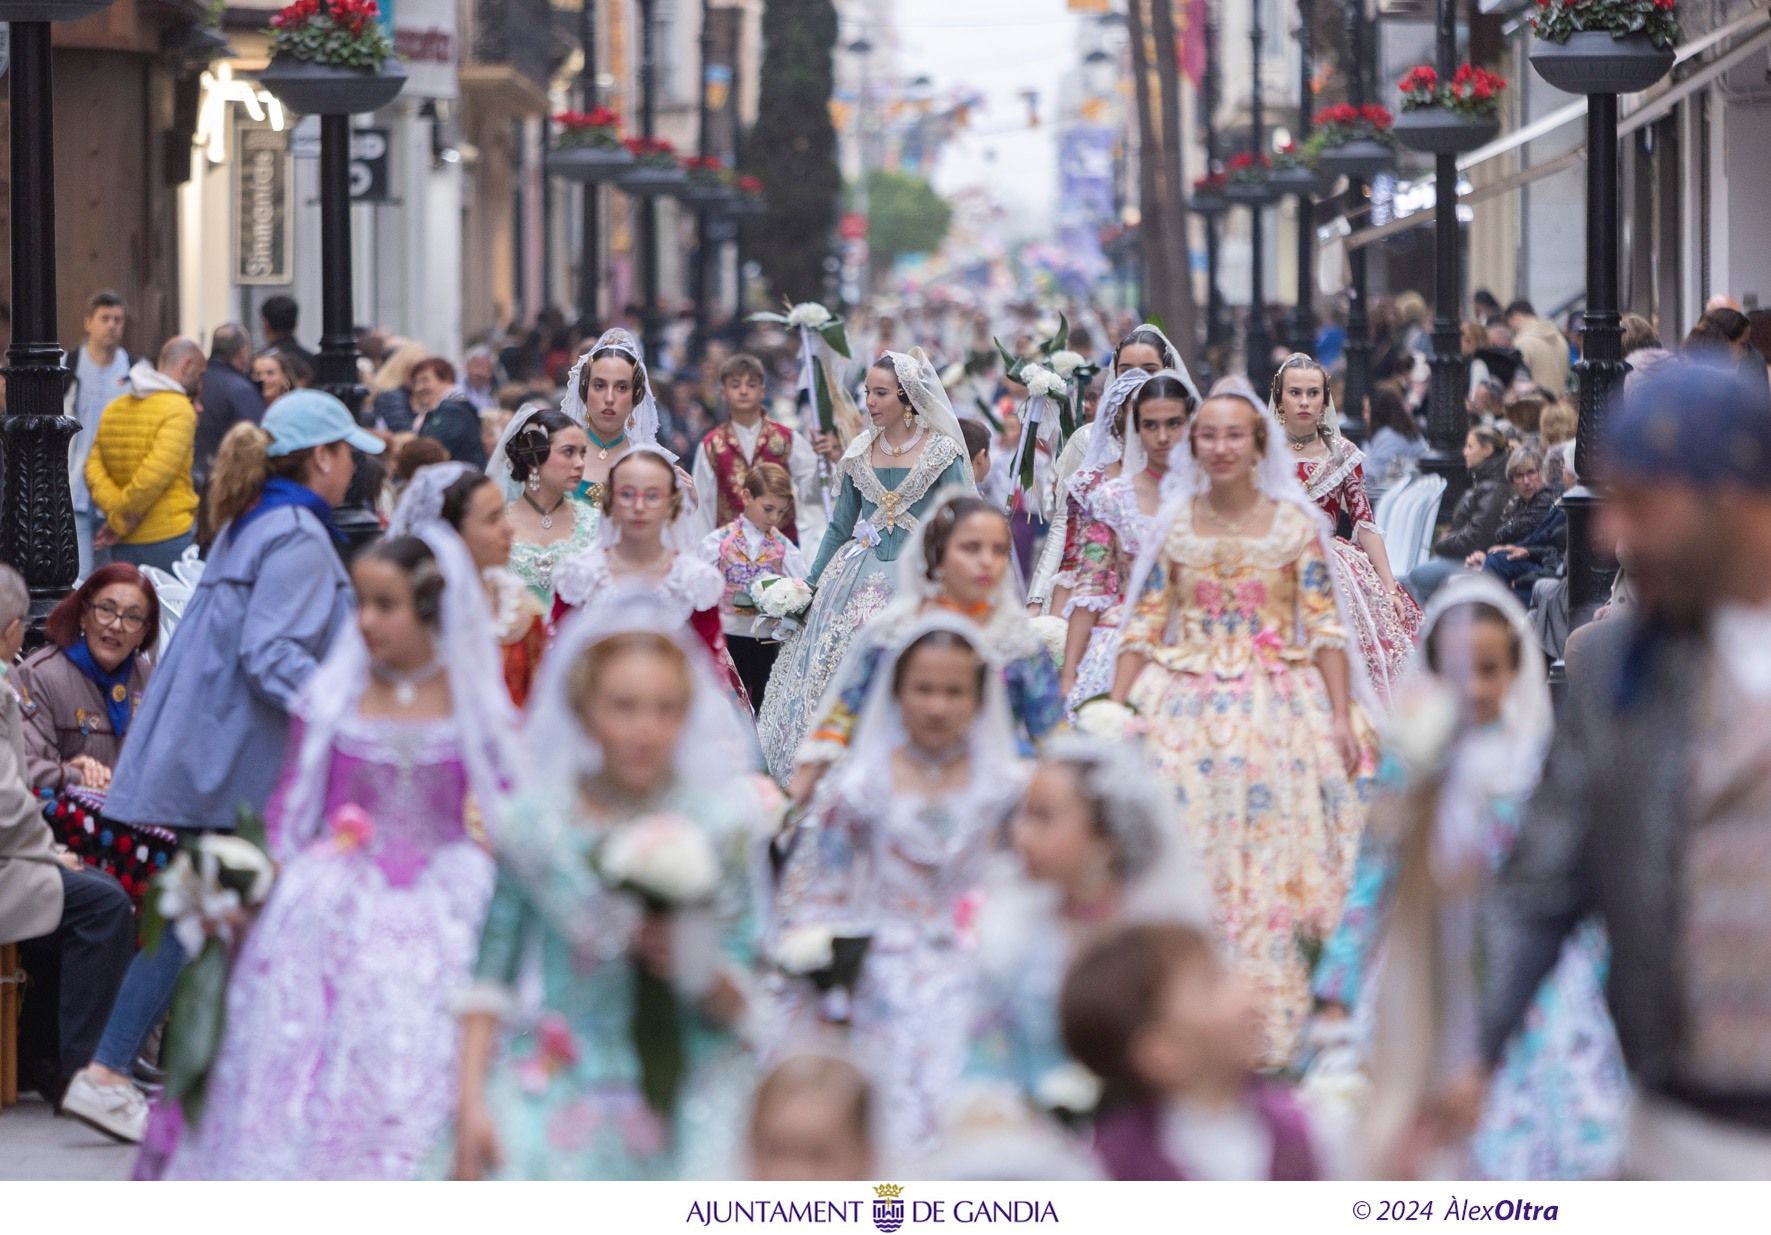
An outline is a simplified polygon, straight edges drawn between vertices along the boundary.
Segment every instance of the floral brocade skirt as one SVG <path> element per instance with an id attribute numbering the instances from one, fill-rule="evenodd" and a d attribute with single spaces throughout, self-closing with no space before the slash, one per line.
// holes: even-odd
<path id="1" fill-rule="evenodd" d="M 1357 717 L 1364 749 L 1357 778 L 1349 778 L 1335 746 L 1331 703 L 1320 674 L 1313 666 L 1253 668 L 1235 678 L 1174 671 L 1153 660 L 1139 676 L 1128 700 L 1144 719 L 1146 752 L 1155 768 L 1177 793 L 1186 830 L 1203 863 L 1211 887 L 1215 931 L 1255 993 L 1264 1028 L 1263 1063 L 1276 1068 L 1291 1062 L 1311 1006 L 1307 949 L 1334 929 L 1355 863 L 1376 756 L 1375 741 L 1363 716 Z"/>
<path id="2" fill-rule="evenodd" d="M 1366 553 L 1350 541 L 1337 537 L 1332 540 L 1334 568 L 1339 591 L 1369 679 L 1378 701 L 1388 706 L 1394 687 L 1399 683 L 1413 656 L 1423 619 L 1421 608 L 1406 592 L 1387 593 Z"/>
<path id="3" fill-rule="evenodd" d="M 892 597 L 897 563 L 882 561 L 870 550 L 851 555 L 853 541 L 828 561 L 800 631 L 784 642 L 776 659 L 757 721 L 758 736 L 769 773 L 784 785 L 791 778 L 796 754 L 808 731 L 821 715 L 823 696 L 852 644 L 856 632 L 883 609 Z"/>

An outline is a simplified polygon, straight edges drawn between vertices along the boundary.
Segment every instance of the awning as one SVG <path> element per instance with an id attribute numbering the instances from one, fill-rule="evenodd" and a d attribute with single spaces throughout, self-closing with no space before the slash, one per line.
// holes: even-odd
<path id="1" fill-rule="evenodd" d="M 1771 43 L 1771 5 L 1755 9 L 1678 49 L 1676 64 L 1686 64 L 1730 37 L 1750 31 L 1744 40 L 1724 54 L 1643 100 L 1618 123 L 1621 138 L 1663 117 L 1684 100 Z M 1461 172 L 1527 144 L 1585 116 L 1587 104 L 1585 96 L 1458 158 L 1457 166 Z M 1460 204 L 1478 204 L 1557 173 L 1584 160 L 1585 145 L 1459 195 Z M 1349 250 L 1373 243 L 1405 230 L 1432 223 L 1436 212 L 1428 208 L 1374 227 L 1366 228 L 1344 238 Z M 1434 184 L 1435 176 L 1431 172 L 1409 183 L 1413 186 Z"/>

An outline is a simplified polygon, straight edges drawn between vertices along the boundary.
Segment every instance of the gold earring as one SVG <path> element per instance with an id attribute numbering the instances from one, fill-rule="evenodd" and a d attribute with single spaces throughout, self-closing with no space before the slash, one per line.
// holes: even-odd
<path id="1" fill-rule="evenodd" d="M 903 422 L 906 428 L 913 427 L 915 422 L 915 413 L 912 411 L 905 411 Z"/>

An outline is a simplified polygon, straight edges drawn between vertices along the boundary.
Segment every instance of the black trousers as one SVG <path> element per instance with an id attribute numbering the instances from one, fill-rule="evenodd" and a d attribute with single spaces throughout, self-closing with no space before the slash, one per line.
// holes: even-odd
<path id="1" fill-rule="evenodd" d="M 52 933 L 20 944 L 20 958 L 31 979 L 21 1014 L 21 1062 L 29 1071 L 26 1081 L 57 1105 L 71 1078 L 92 1059 L 118 990 L 135 952 L 136 923 L 128 896 L 113 878 L 90 867 L 77 871 L 61 869 L 64 903 L 61 921 Z"/>
<path id="2" fill-rule="evenodd" d="M 760 640 L 749 636 L 726 635 L 726 642 L 736 668 L 750 698 L 753 709 L 760 711 L 768 681 L 780 647 L 779 643 Z"/>

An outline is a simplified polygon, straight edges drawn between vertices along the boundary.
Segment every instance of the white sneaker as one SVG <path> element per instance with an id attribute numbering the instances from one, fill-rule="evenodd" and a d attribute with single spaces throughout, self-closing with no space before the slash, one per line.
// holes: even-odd
<path id="1" fill-rule="evenodd" d="M 62 1101 L 62 1112 L 119 1141 L 138 1144 L 143 1140 L 148 1117 L 148 1102 L 133 1084 L 109 1085 L 96 1084 L 83 1070 L 72 1080 Z"/>

